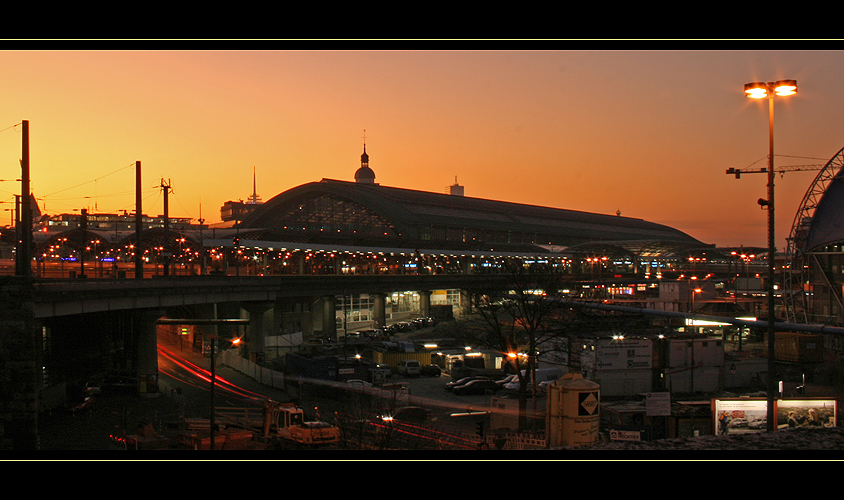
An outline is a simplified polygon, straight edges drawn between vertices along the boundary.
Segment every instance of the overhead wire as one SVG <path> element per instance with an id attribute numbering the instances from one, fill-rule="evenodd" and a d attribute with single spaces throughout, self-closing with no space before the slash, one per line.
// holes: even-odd
<path id="1" fill-rule="evenodd" d="M 88 184 L 92 182 L 95 182 L 108 176 L 123 170 L 130 167 L 134 167 L 136 163 L 132 163 L 128 165 L 109 173 L 104 175 L 82 183 L 66 188 L 60 190 L 49 194 L 44 196 L 45 197 L 50 196 L 72 189 Z"/>
<path id="2" fill-rule="evenodd" d="M 191 211 L 185 208 L 182 204 L 179 198 L 175 196 L 175 192 L 173 192 L 173 196 L 175 197 L 177 202 L 184 212 L 192 219 L 196 219 L 197 218 L 193 217 Z"/>
<path id="3" fill-rule="evenodd" d="M 0 129 L 0 132 L 6 131 L 7 130 L 12 129 L 23 123 L 21 122 L 20 122 L 8 127 L 7 127 L 3 129 Z"/>

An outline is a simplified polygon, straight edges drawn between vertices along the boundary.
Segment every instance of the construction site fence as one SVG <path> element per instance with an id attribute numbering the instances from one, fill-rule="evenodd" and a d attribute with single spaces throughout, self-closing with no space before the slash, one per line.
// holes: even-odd
<path id="1" fill-rule="evenodd" d="M 529 432 L 507 432 L 503 433 L 489 434 L 483 437 L 488 449 L 515 450 L 533 450 L 546 448 L 546 439 L 544 434 Z"/>
<path id="2" fill-rule="evenodd" d="M 285 377 L 283 373 L 259 365 L 239 355 L 234 351 L 224 351 L 221 355 L 221 363 L 257 381 L 263 385 L 283 390 L 285 387 Z"/>

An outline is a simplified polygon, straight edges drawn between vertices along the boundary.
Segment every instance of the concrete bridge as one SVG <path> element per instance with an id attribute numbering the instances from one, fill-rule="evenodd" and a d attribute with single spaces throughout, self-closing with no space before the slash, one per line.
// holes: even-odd
<path id="1" fill-rule="evenodd" d="M 65 381 L 76 370 L 109 368 L 130 369 L 137 377 L 139 395 L 158 396 L 158 370 L 156 344 L 157 324 L 164 318 L 211 320 L 226 318 L 249 318 L 250 352 L 260 352 L 267 332 L 278 332 L 285 319 L 296 318 L 313 333 L 335 339 L 336 297 L 363 294 L 373 297 L 373 322 L 384 326 L 386 295 L 401 291 L 417 291 L 420 295 L 420 314 L 427 315 L 432 290 L 493 288 L 512 278 L 502 275 L 443 274 L 439 275 L 296 275 L 249 277 L 199 276 L 134 280 L 47 280 L 16 277 L 0 277 L 0 438 L 0 449 L 37 449 L 37 416 L 43 404 L 41 393 L 50 376 Z"/>

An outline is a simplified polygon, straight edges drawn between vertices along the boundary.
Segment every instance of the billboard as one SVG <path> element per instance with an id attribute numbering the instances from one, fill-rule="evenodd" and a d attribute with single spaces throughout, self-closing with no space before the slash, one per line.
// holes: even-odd
<path id="1" fill-rule="evenodd" d="M 736 399 L 712 399 L 714 426 L 716 433 L 722 435 L 767 432 L 767 398 L 738 398 Z M 837 404 L 835 399 L 824 399 L 820 398 L 806 399 L 781 399 L 775 401 L 776 429 L 780 430 L 797 427 L 835 427 L 837 420 Z"/>
<path id="2" fill-rule="evenodd" d="M 743 398 L 739 399 L 715 399 L 713 405 L 713 416 L 715 420 L 713 428 L 716 434 L 721 435 L 766 432 L 767 428 L 767 400 L 758 398 Z"/>
<path id="3" fill-rule="evenodd" d="M 794 427 L 835 427 L 837 420 L 837 405 L 834 399 L 791 399 L 778 401 L 776 405 L 777 415 L 777 427 L 780 429 Z"/>
<path id="4" fill-rule="evenodd" d="M 595 369 L 599 371 L 602 370 L 625 370 L 642 368 L 647 369 L 652 368 L 652 359 L 653 355 L 652 342 L 646 339 L 636 339 L 630 340 L 624 339 L 614 340 L 602 339 L 597 345 Z"/>

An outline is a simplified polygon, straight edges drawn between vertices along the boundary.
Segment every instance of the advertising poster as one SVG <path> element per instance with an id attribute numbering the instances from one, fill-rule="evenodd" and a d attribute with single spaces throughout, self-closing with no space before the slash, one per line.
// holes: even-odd
<path id="1" fill-rule="evenodd" d="M 777 429 L 800 427 L 835 427 L 837 419 L 837 405 L 835 399 L 789 399 L 777 401 Z"/>
<path id="2" fill-rule="evenodd" d="M 713 408 L 714 428 L 718 434 L 736 434 L 760 432 L 767 432 L 767 400 L 760 398 L 743 398 L 739 399 L 713 399 Z M 775 401 L 775 411 L 777 418 L 776 428 L 781 430 L 798 427 L 835 427 L 837 420 L 837 404 L 835 399 L 783 399 Z"/>
<path id="3" fill-rule="evenodd" d="M 760 399 L 741 398 L 743 399 L 715 399 L 713 415 L 715 422 L 714 428 L 716 433 L 722 435 L 767 432 L 767 399 Z"/>

